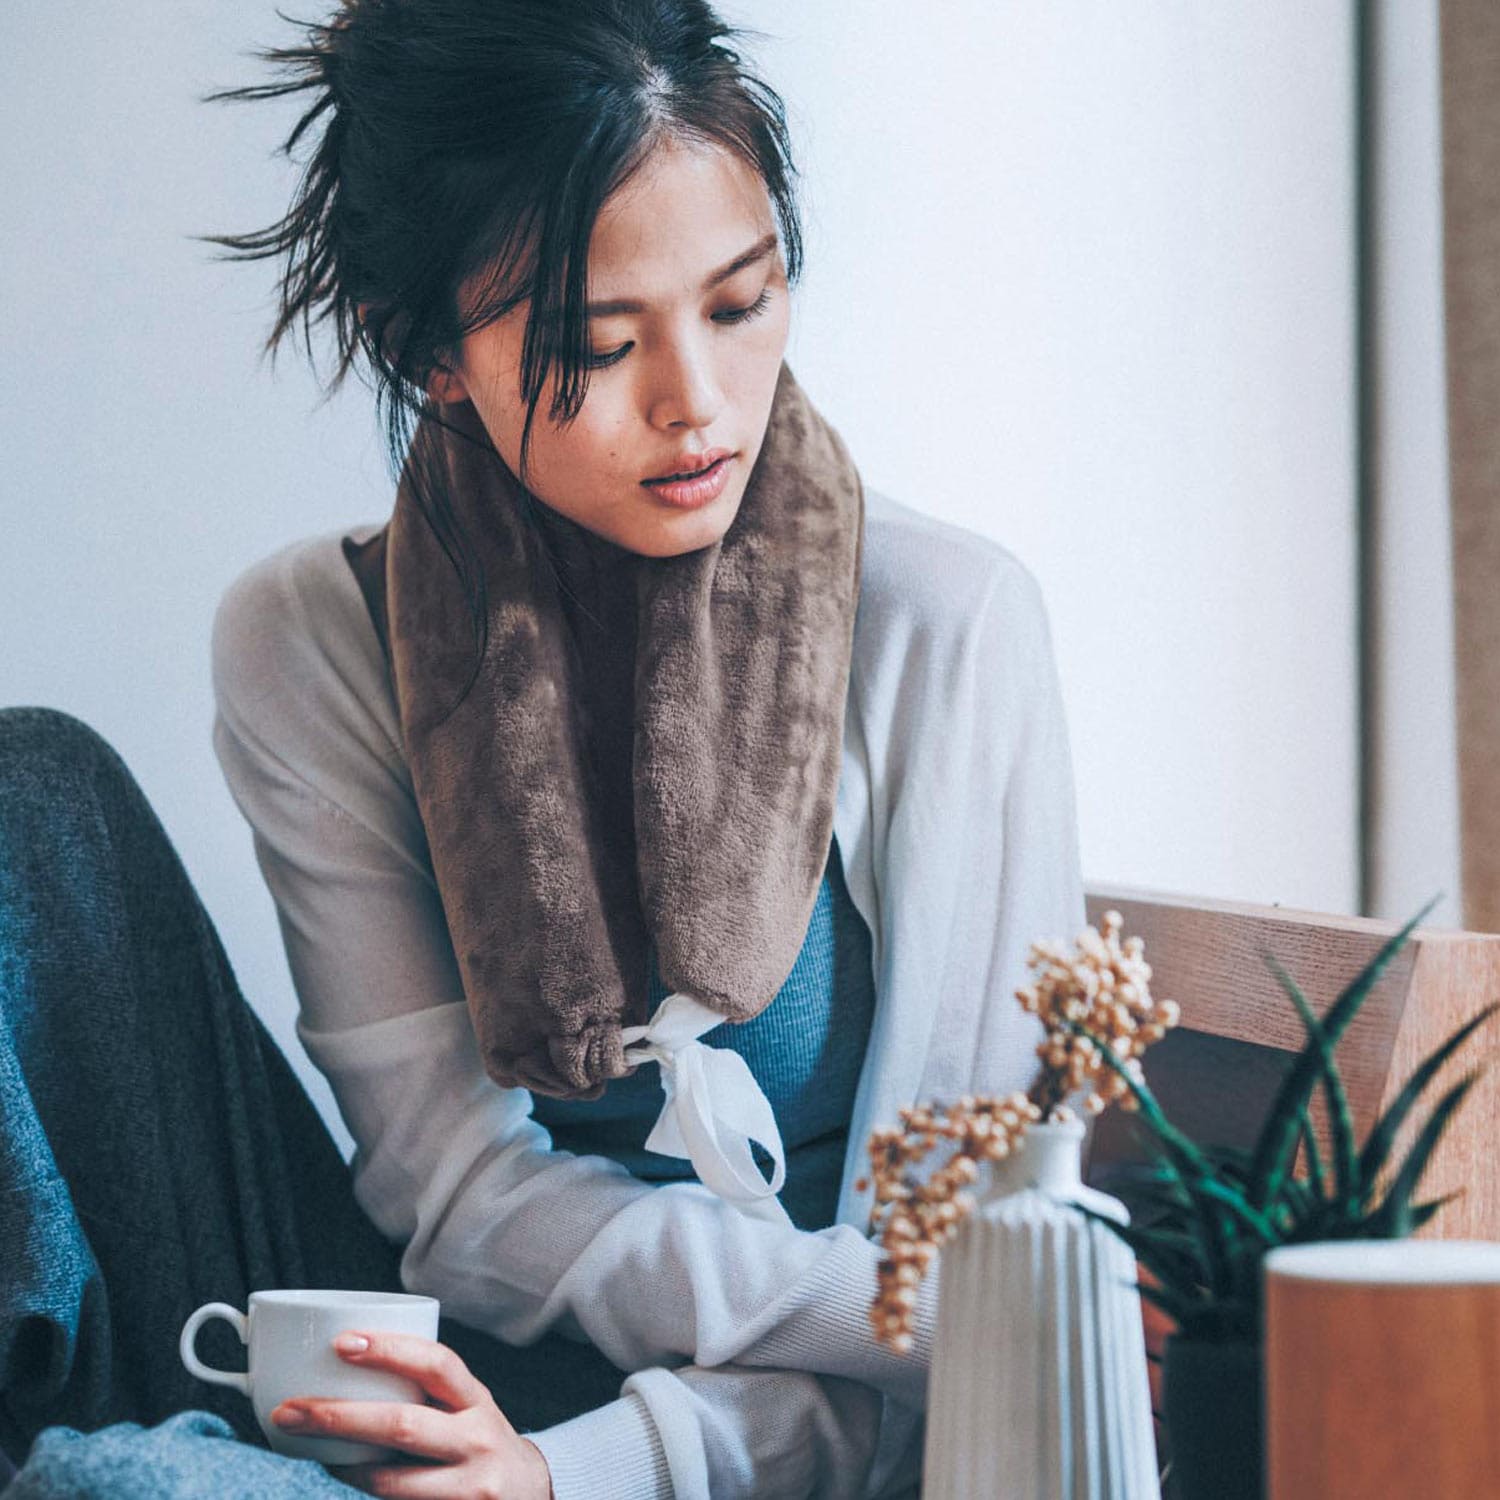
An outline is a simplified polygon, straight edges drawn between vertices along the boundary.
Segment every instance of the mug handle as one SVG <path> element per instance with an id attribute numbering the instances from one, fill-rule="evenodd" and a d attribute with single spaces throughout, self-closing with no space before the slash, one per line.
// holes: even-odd
<path id="1" fill-rule="evenodd" d="M 196 1355 L 196 1336 L 201 1325 L 211 1317 L 223 1318 L 234 1326 L 242 1343 L 248 1344 L 248 1321 L 247 1316 L 225 1302 L 211 1302 L 200 1307 L 189 1316 L 180 1335 L 179 1350 L 182 1361 L 191 1374 L 205 1381 L 234 1388 L 249 1397 L 250 1391 L 250 1378 L 248 1372 L 233 1372 L 214 1369 L 203 1364 Z"/>

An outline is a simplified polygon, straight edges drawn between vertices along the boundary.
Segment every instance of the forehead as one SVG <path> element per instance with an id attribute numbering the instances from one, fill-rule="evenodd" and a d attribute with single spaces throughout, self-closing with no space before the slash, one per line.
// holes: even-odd
<path id="1" fill-rule="evenodd" d="M 772 207 L 763 179 L 751 164 L 722 146 L 673 140 L 656 148 L 635 173 L 601 207 L 590 239 L 588 277 L 591 297 L 634 297 L 646 301 L 697 292 L 704 277 L 738 255 L 775 227 Z"/>

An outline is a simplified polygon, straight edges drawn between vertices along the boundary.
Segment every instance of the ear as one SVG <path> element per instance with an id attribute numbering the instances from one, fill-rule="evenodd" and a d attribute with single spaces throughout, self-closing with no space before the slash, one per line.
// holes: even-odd
<path id="1" fill-rule="evenodd" d="M 442 364 L 435 366 L 425 382 L 425 391 L 432 400 L 439 403 L 461 402 L 469 399 L 467 388 L 462 376 Z M 372 304 L 368 302 L 356 303 L 356 311 L 361 323 L 365 322 Z"/>
<path id="2" fill-rule="evenodd" d="M 425 387 L 427 393 L 432 400 L 439 403 L 453 403 L 469 400 L 467 388 L 462 376 L 442 365 L 437 365 L 428 375 Z"/>

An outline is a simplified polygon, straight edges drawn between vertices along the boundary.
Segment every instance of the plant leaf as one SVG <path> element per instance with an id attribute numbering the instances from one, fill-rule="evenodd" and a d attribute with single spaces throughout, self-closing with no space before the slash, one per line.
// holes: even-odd
<path id="1" fill-rule="evenodd" d="M 1142 1297 L 1151 1302 L 1169 1315 L 1180 1326 L 1199 1309 L 1201 1299 L 1178 1294 L 1164 1287 L 1140 1282 L 1137 1287 Z"/>
<path id="2" fill-rule="evenodd" d="M 1136 1258 L 1167 1288 L 1188 1291 L 1203 1284 L 1207 1277 L 1197 1240 L 1191 1235 L 1178 1230 L 1158 1231 L 1122 1224 L 1110 1217 L 1075 1203 L 1076 1208 L 1088 1218 L 1104 1224 L 1131 1249 Z"/>
<path id="3" fill-rule="evenodd" d="M 1321 1155 L 1311 1123 L 1309 1112 L 1305 1106 L 1299 1112 L 1299 1125 L 1307 1150 L 1311 1188 L 1314 1195 L 1320 1200 L 1325 1197 L 1326 1181 Z M 1293 1179 L 1287 1178 L 1289 1186 Z"/>
<path id="4" fill-rule="evenodd" d="M 1066 1022 L 1073 1033 L 1088 1036 L 1137 1101 L 1144 1122 L 1156 1136 L 1163 1151 L 1162 1163 L 1174 1172 L 1183 1191 L 1194 1200 L 1202 1230 L 1203 1255 L 1212 1289 L 1223 1295 L 1235 1281 L 1235 1266 L 1242 1254 L 1235 1226 L 1249 1230 L 1266 1247 L 1277 1245 L 1283 1239 L 1275 1224 L 1248 1202 L 1238 1183 L 1221 1181 L 1222 1166 L 1168 1121 L 1148 1088 L 1131 1076 L 1109 1043 L 1076 1021 Z M 1243 1153 L 1219 1146 L 1214 1155 L 1242 1163 Z"/>
<path id="5" fill-rule="evenodd" d="M 1425 1224 L 1447 1203 L 1462 1196 L 1466 1189 L 1460 1188 L 1444 1195 L 1440 1199 L 1426 1201 L 1422 1204 L 1413 1206 L 1410 1211 L 1413 1233 Z"/>
<path id="6" fill-rule="evenodd" d="M 1264 1208 L 1268 1197 L 1267 1188 L 1300 1128 L 1300 1109 L 1306 1106 L 1322 1068 L 1321 1051 L 1317 1045 L 1309 1042 L 1284 1077 L 1264 1123 L 1253 1154 L 1249 1200 L 1255 1208 Z M 1327 1011 L 1321 1024 L 1328 1046 L 1332 1049 L 1397 952 L 1403 947 L 1410 935 L 1441 898 L 1439 892 L 1383 944 L 1367 966 L 1350 983 Z"/>
<path id="7" fill-rule="evenodd" d="M 1179 1169 L 1185 1163 L 1195 1175 L 1212 1175 L 1213 1165 L 1194 1143 L 1168 1120 L 1147 1085 L 1134 1079 L 1126 1069 L 1123 1062 L 1108 1042 L 1077 1021 L 1065 1020 L 1066 1028 L 1092 1042 L 1113 1070 L 1123 1081 L 1139 1107 L 1140 1117 L 1167 1151 L 1168 1156 Z"/>
<path id="8" fill-rule="evenodd" d="M 1329 1120 L 1337 1202 L 1349 1207 L 1355 1200 L 1357 1162 L 1353 1126 L 1346 1091 L 1324 1027 L 1298 985 L 1272 953 L 1264 950 L 1261 955 L 1298 1011 L 1311 1045 L 1317 1049 Z M 1305 1104 L 1298 1108 L 1298 1134 L 1307 1134 L 1308 1112 Z M 1267 1199 L 1275 1199 L 1280 1185 L 1275 1173 L 1266 1187 Z M 1279 1165 L 1290 1176 L 1295 1155 L 1295 1145 Z"/>
<path id="9" fill-rule="evenodd" d="M 1359 1171 L 1363 1189 L 1359 1207 L 1364 1208 L 1375 1189 L 1379 1173 L 1402 1125 L 1418 1098 L 1446 1061 L 1484 1021 L 1500 1009 L 1500 1002 L 1495 1002 L 1482 1009 L 1436 1049 L 1414 1070 L 1390 1107 L 1371 1129 L 1360 1157 Z"/>
<path id="10" fill-rule="evenodd" d="M 1235 1247 L 1232 1231 L 1227 1228 L 1222 1207 L 1208 1195 L 1198 1190 L 1198 1184 L 1207 1179 L 1201 1176 L 1190 1178 L 1183 1175 L 1169 1157 L 1160 1158 L 1163 1168 L 1172 1175 L 1182 1199 L 1179 1205 L 1169 1209 L 1164 1222 L 1169 1225 L 1175 1223 L 1198 1240 L 1207 1275 L 1207 1284 L 1216 1296 L 1226 1293 L 1232 1281 L 1232 1266 Z"/>
<path id="11" fill-rule="evenodd" d="M 1377 1236 L 1399 1238 L 1410 1234 L 1413 1227 L 1410 1201 L 1428 1161 L 1452 1115 L 1485 1070 L 1482 1065 L 1465 1076 L 1443 1097 L 1423 1126 L 1416 1141 L 1397 1173 L 1383 1201 L 1371 1220 L 1378 1225 Z"/>
<path id="12" fill-rule="evenodd" d="M 1111 1068 L 1119 1075 L 1138 1104 L 1141 1118 L 1157 1139 L 1161 1163 L 1175 1171 L 1181 1186 L 1191 1199 L 1202 1227 L 1202 1241 L 1212 1287 L 1223 1290 L 1230 1280 L 1233 1241 L 1214 1202 L 1203 1202 L 1210 1195 L 1200 1192 L 1200 1184 L 1214 1179 L 1214 1162 L 1168 1120 L 1148 1087 L 1131 1076 L 1110 1044 L 1077 1021 L 1067 1020 L 1064 1025 L 1077 1035 L 1089 1037 Z"/>
<path id="13" fill-rule="evenodd" d="M 1281 1243 L 1283 1237 L 1272 1223 L 1247 1203 L 1239 1189 L 1221 1182 L 1215 1178 L 1205 1177 L 1196 1184 L 1197 1189 L 1223 1205 L 1235 1219 L 1253 1232 L 1269 1247 Z"/>
<path id="14" fill-rule="evenodd" d="M 1281 1210 L 1289 1216 L 1293 1222 L 1300 1223 L 1317 1214 L 1325 1202 L 1321 1194 L 1315 1192 L 1311 1183 L 1288 1177 L 1283 1184 L 1279 1195 L 1268 1208 Z"/>

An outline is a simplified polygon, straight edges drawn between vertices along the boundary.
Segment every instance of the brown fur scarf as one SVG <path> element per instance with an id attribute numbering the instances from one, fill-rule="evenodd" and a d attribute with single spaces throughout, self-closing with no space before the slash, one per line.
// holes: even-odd
<path id="1" fill-rule="evenodd" d="M 664 982 L 734 1021 L 755 1016 L 779 991 L 799 954 L 830 850 L 863 540 L 864 498 L 860 477 L 838 433 L 822 419 L 783 362 L 764 439 L 737 515 L 718 543 L 674 557 L 633 554 L 525 494 L 468 401 L 444 406 L 441 415 L 459 434 L 421 418 L 388 524 L 364 543 L 343 542 L 387 655 L 411 777 L 484 1066 L 499 1084 L 590 1100 L 629 1069 L 620 1030 L 646 1022 L 651 944 Z M 412 462 L 421 456 L 478 555 L 487 587 L 488 642 L 477 679 L 451 713 L 472 666 L 474 629 L 455 569 L 412 495 Z"/>

